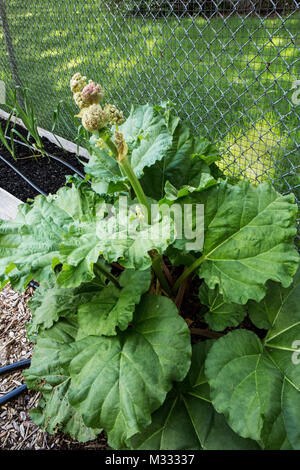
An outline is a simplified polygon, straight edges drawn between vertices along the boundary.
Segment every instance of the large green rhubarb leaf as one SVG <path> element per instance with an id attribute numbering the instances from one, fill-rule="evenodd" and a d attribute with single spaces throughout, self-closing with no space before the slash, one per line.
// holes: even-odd
<path id="1" fill-rule="evenodd" d="M 120 130 L 123 134 L 126 142 L 129 148 L 129 153 L 128 157 L 131 165 L 137 177 L 140 178 L 146 168 L 163 159 L 172 142 L 172 137 L 166 124 L 164 116 L 158 112 L 156 108 L 148 104 L 146 105 L 133 105 L 129 116 L 125 123 L 120 126 Z"/>
<path id="2" fill-rule="evenodd" d="M 74 225 L 66 235 L 60 249 L 61 261 L 64 265 L 62 271 L 58 277 L 58 283 L 72 287 L 76 287 L 82 281 L 88 282 L 93 276 L 93 266 L 101 253 L 108 263 L 117 261 L 126 268 L 141 270 L 149 268 L 152 262 L 149 252 L 154 249 L 162 254 L 175 237 L 174 224 L 170 219 L 166 224 L 166 218 L 159 217 L 150 225 L 146 224 L 136 207 L 136 201 L 126 200 L 131 211 L 128 217 L 118 217 L 118 211 L 120 199 L 115 203 L 111 217 L 104 217 L 104 213 L 85 223 L 80 222 Z"/>
<path id="3" fill-rule="evenodd" d="M 14 287 L 21 289 L 25 288 L 29 281 L 33 278 L 39 281 L 50 281 L 53 277 L 53 273 L 51 267 L 52 259 L 58 256 L 60 243 L 64 229 L 72 223 L 72 219 L 62 210 L 43 196 L 38 196 L 35 200 L 33 207 L 26 204 L 19 206 L 19 212 L 15 220 L 7 222 L 0 220 L 0 268 L 2 277 L 10 281 Z M 5 276 L 6 267 L 13 266 L 17 268 L 13 270 Z"/>
<path id="4" fill-rule="evenodd" d="M 144 190 L 146 194 L 154 199 L 159 200 L 164 196 L 165 185 L 168 181 L 167 192 L 169 197 L 174 196 L 174 187 L 180 192 L 176 196 L 181 197 L 190 192 L 202 190 L 217 183 L 211 174 L 209 166 L 215 161 L 219 160 L 220 156 L 217 148 L 206 139 L 199 136 L 195 136 L 187 126 L 181 123 L 179 118 L 172 116 L 167 110 L 165 117 L 168 127 L 169 132 L 172 137 L 172 142 L 168 149 L 166 154 L 163 159 L 159 159 L 151 166 L 144 169 L 144 175 L 141 181 Z"/>
<path id="5" fill-rule="evenodd" d="M 296 315 L 296 320 L 298 317 L 298 313 L 297 308 L 300 308 L 300 269 L 299 267 L 294 278 L 293 284 L 288 288 L 284 289 L 277 283 L 269 281 L 267 293 L 263 300 L 259 304 L 250 300 L 247 306 L 250 318 L 253 323 L 259 328 L 270 330 L 267 337 L 274 334 L 274 325 L 276 319 L 276 327 L 280 329 L 280 323 L 286 321 L 289 316 L 293 322 L 293 316 Z"/>
<path id="6" fill-rule="evenodd" d="M 83 302 L 79 308 L 78 313 L 79 330 L 82 337 L 90 335 L 103 335 L 112 336 L 117 334 L 116 328 L 118 327 L 122 331 L 126 329 L 128 325 L 132 320 L 135 307 L 140 301 L 141 295 L 149 289 L 151 280 L 151 275 L 150 270 L 142 271 L 137 271 L 125 270 L 119 278 L 121 289 L 112 284 L 102 289 L 96 294 L 86 303 Z"/>
<path id="7" fill-rule="evenodd" d="M 285 287 L 289 286 L 298 267 L 299 257 L 294 245 L 293 238 L 296 233 L 295 221 L 298 211 L 293 195 L 282 196 L 275 191 L 271 184 L 263 183 L 256 187 L 245 181 L 233 186 L 225 181 L 214 187 L 178 200 L 182 204 L 195 202 L 204 204 L 205 216 L 205 233 L 204 246 L 201 258 L 195 262 L 191 270 L 198 268 L 199 276 L 205 279 L 207 286 L 213 290 L 217 284 L 225 302 L 233 302 L 239 304 L 245 304 L 250 298 L 258 302 L 266 295 L 265 283 L 269 280 L 280 282 Z"/>
<path id="8" fill-rule="evenodd" d="M 33 337 L 39 330 L 51 328 L 59 319 L 61 317 L 67 318 L 77 314 L 78 307 L 83 303 L 88 301 L 94 297 L 97 292 L 106 285 L 96 278 L 94 283 L 84 284 L 80 287 L 75 289 L 69 289 L 58 286 L 54 284 L 46 283 L 42 283 L 36 291 L 34 295 L 29 302 L 29 306 L 32 316 L 32 320 L 27 326 L 27 332 L 33 340 Z"/>
<path id="9" fill-rule="evenodd" d="M 184 382 L 176 385 L 173 390 L 169 393 L 165 402 L 153 415 L 151 424 L 141 433 L 130 439 L 130 447 L 134 449 L 164 450 L 246 450 L 259 448 L 255 442 L 248 439 L 244 439 L 234 433 L 226 423 L 224 416 L 216 412 L 211 403 L 208 383 L 204 373 L 204 362 L 211 343 L 207 341 L 193 345 L 192 365 L 188 375 Z"/>
<path id="10" fill-rule="evenodd" d="M 300 431 L 299 427 L 300 417 L 300 313 L 299 305 L 300 295 L 299 272 L 292 287 L 285 291 L 281 291 L 282 299 L 275 310 L 271 303 L 267 305 L 265 314 L 271 325 L 270 329 L 263 343 L 259 339 L 253 332 L 244 330 L 237 330 L 228 334 L 216 342 L 209 353 L 206 363 L 206 374 L 212 389 L 212 395 L 213 403 L 217 411 L 225 414 L 231 427 L 243 437 L 250 437 L 264 442 L 266 448 L 277 449 L 279 444 L 284 448 L 291 446 L 295 449 L 300 449 Z M 279 295 L 273 289 L 273 293 L 277 299 Z"/>
<path id="11" fill-rule="evenodd" d="M 87 183 L 81 185 L 61 188 L 56 195 L 45 196 L 37 196 L 32 205 L 26 204 L 19 206 L 19 213 L 14 221 L 0 221 L 0 280 L 8 280 L 16 287 L 20 289 L 24 288 L 33 277 L 36 281 L 47 282 L 54 280 L 53 268 L 58 262 L 58 257 L 61 258 L 60 245 L 65 233 L 69 232 L 73 224 L 88 223 L 91 219 L 95 219 L 98 206 L 102 204 L 102 200 L 90 189 Z M 92 276 L 87 279 L 83 276 L 82 281 L 90 280 Z"/>
<path id="12" fill-rule="evenodd" d="M 72 316 L 71 318 L 65 319 L 61 319 L 50 328 L 46 330 L 41 331 L 38 336 L 33 355 L 30 368 L 24 371 L 24 374 L 28 388 L 45 392 L 49 392 L 54 387 L 60 384 L 68 378 L 68 369 L 70 361 L 73 358 L 72 347 L 77 334 L 78 328 L 76 317 Z"/>
<path id="13" fill-rule="evenodd" d="M 186 323 L 178 314 L 176 306 L 168 298 L 146 294 L 136 310 L 131 328 L 113 337 L 90 336 L 74 343 L 74 357 L 70 365 L 70 373 L 72 380 L 71 389 L 69 394 L 70 402 L 82 415 L 85 423 L 89 426 L 107 430 L 110 446 L 117 448 L 123 447 L 126 440 L 151 423 L 151 415 L 164 401 L 174 381 L 180 381 L 185 377 L 190 366 L 191 349 L 189 332 Z"/>
<path id="14" fill-rule="evenodd" d="M 45 431 L 52 434 L 60 430 L 71 435 L 72 438 L 82 442 L 94 439 L 101 430 L 88 428 L 84 423 L 79 412 L 70 405 L 67 395 L 71 380 L 68 371 L 68 365 L 72 356 L 67 354 L 70 348 L 70 345 L 74 340 L 77 330 L 76 322 L 73 320 L 63 320 L 58 323 L 48 330 L 40 333 L 34 352 L 30 369 L 26 370 L 24 373 L 28 387 L 42 392 L 42 396 L 37 407 L 32 410 L 30 414 L 33 421 Z"/>
<path id="15" fill-rule="evenodd" d="M 199 290 L 199 296 L 201 303 L 209 307 L 209 311 L 205 315 L 205 320 L 213 331 L 222 331 L 228 327 L 235 327 L 239 325 L 246 315 L 246 308 L 242 305 L 231 303 L 226 303 L 223 297 L 220 293 L 217 286 L 213 291 L 207 287 L 205 283 L 202 283 Z"/>
<path id="16" fill-rule="evenodd" d="M 72 438 L 80 442 L 86 442 L 95 439 L 101 430 L 92 429 L 85 426 L 81 416 L 75 409 L 70 406 L 67 395 L 70 383 L 70 378 L 66 378 L 62 383 L 53 388 L 52 392 L 45 392 L 37 407 L 30 412 L 30 416 L 34 423 L 38 425 L 42 430 L 52 435 L 59 431 L 69 434 Z"/>

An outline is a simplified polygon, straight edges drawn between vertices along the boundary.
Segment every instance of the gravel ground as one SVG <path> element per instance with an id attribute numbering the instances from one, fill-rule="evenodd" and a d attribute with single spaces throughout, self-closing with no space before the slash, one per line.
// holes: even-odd
<path id="1" fill-rule="evenodd" d="M 47 450 L 106 449 L 106 439 L 100 435 L 96 440 L 83 444 L 78 443 L 62 433 L 58 433 L 52 436 L 39 429 L 30 419 L 29 412 L 37 403 L 39 398 L 39 393 L 31 391 L 23 394 L 10 402 L 0 407 L 0 449 L 11 450 Z M 25 324 L 30 320 L 31 316 L 27 303 L 34 291 L 30 286 L 24 294 L 14 291 L 8 284 L 0 293 L 0 366 L 31 358 L 33 345 L 27 340 Z M 0 397 L 10 391 L 24 383 L 21 371 L 0 376 Z"/>

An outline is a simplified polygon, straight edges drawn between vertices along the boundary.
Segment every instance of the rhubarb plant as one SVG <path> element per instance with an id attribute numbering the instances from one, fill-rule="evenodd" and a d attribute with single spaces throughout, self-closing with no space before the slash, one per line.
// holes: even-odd
<path id="1" fill-rule="evenodd" d="M 31 366 L 24 374 L 28 388 L 41 392 L 40 402 L 30 415 L 37 424 L 51 434 L 61 429 L 79 441 L 91 440 L 104 430 L 110 447 L 116 449 L 185 449 L 300 449 L 300 280 L 299 257 L 294 242 L 298 209 L 292 195 L 280 195 L 269 182 L 255 185 L 246 180 L 234 181 L 224 175 L 218 166 L 221 158 L 217 148 L 205 138 L 195 135 L 174 113 L 168 102 L 157 106 L 134 104 L 127 119 L 115 105 L 103 103 L 104 89 L 77 72 L 70 84 L 83 126 L 92 134 L 89 141 L 90 159 L 85 166 L 86 180 L 70 177 L 67 184 L 54 195 L 40 196 L 20 206 L 16 220 L 0 222 L 0 286 L 10 282 L 15 289 L 24 290 L 32 278 L 40 285 L 29 303 L 33 318 L 26 328 L 34 347 Z"/>

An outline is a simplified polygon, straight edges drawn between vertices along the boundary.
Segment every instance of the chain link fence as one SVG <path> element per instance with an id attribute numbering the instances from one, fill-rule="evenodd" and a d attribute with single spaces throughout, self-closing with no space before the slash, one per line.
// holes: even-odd
<path id="1" fill-rule="evenodd" d="M 57 133 L 71 140 L 75 134 L 70 103 L 69 78 L 78 71 L 100 82 L 106 90 L 107 101 L 113 102 L 128 113 L 131 103 L 172 101 L 178 113 L 199 133 L 218 143 L 224 155 L 224 170 L 233 175 L 244 175 L 255 181 L 272 180 L 276 188 L 284 193 L 293 191 L 300 203 L 299 118 L 300 89 L 299 58 L 299 2 L 295 0 L 172 0 L 164 1 L 112 0 L 108 2 L 99 0 L 50 0 L 46 2 L 39 0 L 0 0 L 0 78 L 9 87 L 19 84 L 29 87 L 32 91 L 40 126 L 50 130 L 52 125 L 53 112 L 60 100 L 65 102 L 61 107 L 61 119 Z"/>

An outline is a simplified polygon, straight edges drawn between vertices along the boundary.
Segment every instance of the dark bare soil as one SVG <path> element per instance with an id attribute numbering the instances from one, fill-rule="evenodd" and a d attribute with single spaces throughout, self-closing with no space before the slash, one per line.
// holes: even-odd
<path id="1" fill-rule="evenodd" d="M 17 159 L 16 162 L 6 148 L 0 142 L 0 156 L 4 158 L 40 189 L 46 193 L 55 193 L 59 188 L 65 184 L 65 180 L 66 175 L 71 175 L 75 172 L 56 160 L 46 157 L 34 157 L 35 153 L 28 148 L 19 144 L 15 144 L 15 152 Z M 33 198 L 40 193 L 33 188 L 12 169 L 4 162 L 0 158 L 0 187 L 4 189 L 26 203 L 27 198 Z M 63 150 L 58 146 L 52 143 L 47 138 L 42 138 L 46 152 L 57 157 L 70 164 L 83 173 L 83 166 L 76 155 Z M 27 131 L 19 125 L 15 127 L 23 136 L 27 136 Z M 0 119 L 0 124 L 2 128 L 6 125 L 6 121 Z"/>

